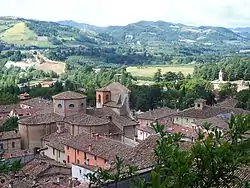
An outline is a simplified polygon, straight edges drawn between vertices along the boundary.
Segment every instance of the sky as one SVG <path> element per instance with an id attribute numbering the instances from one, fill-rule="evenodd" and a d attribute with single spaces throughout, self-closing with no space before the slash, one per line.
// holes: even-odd
<path id="1" fill-rule="evenodd" d="M 143 20 L 152 21 L 156 21 L 160 20 L 169 22 L 180 23 L 197 26 L 205 25 L 229 27 L 241 27 L 250 26 L 250 0 L 1 0 L 0 7 L 0 16 L 12 16 L 49 21 L 72 20 L 99 26 L 120 25 L 125 25 Z"/>

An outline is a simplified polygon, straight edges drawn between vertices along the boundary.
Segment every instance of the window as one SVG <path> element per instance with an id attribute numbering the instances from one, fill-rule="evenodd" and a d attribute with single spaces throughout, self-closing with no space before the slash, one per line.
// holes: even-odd
<path id="1" fill-rule="evenodd" d="M 55 155 L 55 149 L 53 147 L 53 155 Z"/>
<path id="2" fill-rule="evenodd" d="M 77 164 L 80 164 L 80 162 L 77 158 Z"/>
<path id="3" fill-rule="evenodd" d="M 74 108 L 74 104 L 70 104 L 69 107 L 70 108 Z"/>
<path id="4" fill-rule="evenodd" d="M 94 156 L 94 160 L 97 160 L 97 158 L 98 157 Z"/>
<path id="5" fill-rule="evenodd" d="M 79 154 L 79 150 L 77 150 L 77 154 Z"/>
<path id="6" fill-rule="evenodd" d="M 3 144 L 2 142 L 0 145 L 0 149 L 4 149 Z"/>
<path id="7" fill-rule="evenodd" d="M 84 153 L 84 154 L 84 158 L 86 161 L 87 157 L 86 153 Z"/>
<path id="8" fill-rule="evenodd" d="M 59 104 L 57 105 L 60 110 L 62 108 L 62 104 Z"/>
<path id="9" fill-rule="evenodd" d="M 109 101 L 109 95 L 107 93 L 106 98 L 106 102 Z"/>
<path id="10" fill-rule="evenodd" d="M 60 159 L 60 151 L 58 151 L 58 156 Z"/>
<path id="11" fill-rule="evenodd" d="M 80 170 L 79 168 L 79 173 L 82 174 L 81 168 Z"/>
<path id="12" fill-rule="evenodd" d="M 71 162 L 70 161 L 70 157 L 68 155 L 67 157 L 67 163 Z"/>
<path id="13" fill-rule="evenodd" d="M 199 104 L 197 104 L 197 107 L 200 108 L 202 106 Z"/>
<path id="14" fill-rule="evenodd" d="M 101 95 L 99 93 L 98 98 L 98 102 L 101 102 Z"/>
<path id="15" fill-rule="evenodd" d="M 68 149 L 66 150 L 69 150 L 69 146 L 65 147 Z"/>
<path id="16" fill-rule="evenodd" d="M 84 108 L 84 103 L 81 103 L 81 108 Z"/>
<path id="17" fill-rule="evenodd" d="M 15 148 L 15 142 L 12 142 L 12 148 Z"/>

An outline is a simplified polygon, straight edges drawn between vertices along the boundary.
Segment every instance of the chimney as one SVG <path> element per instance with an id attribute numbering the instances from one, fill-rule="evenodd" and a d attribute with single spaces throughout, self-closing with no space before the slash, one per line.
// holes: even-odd
<path id="1" fill-rule="evenodd" d="M 59 134 L 64 132 L 64 124 L 60 122 L 58 122 L 57 125 L 57 133 L 59 133 Z"/>
<path id="2" fill-rule="evenodd" d="M 90 145 L 92 144 L 88 145 L 88 151 L 90 152 L 92 149 L 92 145 Z"/>
<path id="3" fill-rule="evenodd" d="M 100 139 L 99 138 L 99 134 L 97 132 L 95 135 L 96 140 Z"/>

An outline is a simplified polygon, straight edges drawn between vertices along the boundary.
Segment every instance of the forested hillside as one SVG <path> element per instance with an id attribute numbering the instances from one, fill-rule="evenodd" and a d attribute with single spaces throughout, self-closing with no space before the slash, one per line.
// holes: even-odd
<path id="1" fill-rule="evenodd" d="M 233 56 L 241 50 L 247 50 L 250 46 L 250 34 L 243 33 L 220 27 L 196 27 L 177 24 L 160 21 L 154 22 L 143 21 L 125 26 L 99 27 L 70 21 L 63 21 L 58 23 L 24 19 L 22 18 L 2 17 L 0 20 L 0 51 L 7 50 L 44 49 L 48 58 L 61 61 L 75 61 L 80 65 L 86 64 L 97 65 L 125 65 L 162 64 L 184 64 L 197 62 L 202 63 L 224 61 L 226 56 Z"/>

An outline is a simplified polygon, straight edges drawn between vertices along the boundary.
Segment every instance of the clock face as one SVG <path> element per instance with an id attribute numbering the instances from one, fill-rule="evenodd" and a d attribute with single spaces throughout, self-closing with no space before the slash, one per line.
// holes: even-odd
<path id="1" fill-rule="evenodd" d="M 61 109 L 62 108 L 62 104 L 58 104 L 58 108 Z"/>

